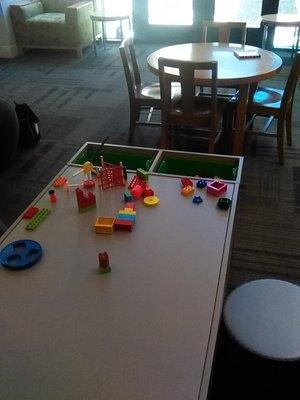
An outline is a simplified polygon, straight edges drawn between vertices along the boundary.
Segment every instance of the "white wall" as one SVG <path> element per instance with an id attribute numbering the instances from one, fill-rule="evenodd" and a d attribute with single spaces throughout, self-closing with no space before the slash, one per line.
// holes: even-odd
<path id="1" fill-rule="evenodd" d="M 12 27 L 9 12 L 9 8 L 10 4 L 19 4 L 24 2 L 24 0 L 1 0 L 0 3 L 0 58 L 12 58 L 18 56 L 18 49 L 16 43 L 15 38 Z"/>

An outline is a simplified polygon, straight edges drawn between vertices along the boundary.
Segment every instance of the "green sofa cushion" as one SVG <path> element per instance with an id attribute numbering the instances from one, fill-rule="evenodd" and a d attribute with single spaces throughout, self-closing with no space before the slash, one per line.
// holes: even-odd
<path id="1" fill-rule="evenodd" d="M 65 14 L 63 13 L 43 13 L 28 19 L 27 22 L 27 23 L 34 24 L 42 23 L 43 25 L 44 23 L 51 24 L 64 24 L 65 22 Z"/>

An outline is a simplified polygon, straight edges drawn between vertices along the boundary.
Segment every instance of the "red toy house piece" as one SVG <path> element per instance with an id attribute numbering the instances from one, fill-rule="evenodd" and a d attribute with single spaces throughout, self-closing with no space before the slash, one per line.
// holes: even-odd
<path id="1" fill-rule="evenodd" d="M 224 183 L 216 180 L 211 183 L 207 184 L 207 193 L 212 194 L 210 195 L 218 196 L 226 192 L 227 188 L 227 184 Z"/>
<path id="2" fill-rule="evenodd" d="M 89 191 L 86 195 L 80 188 L 76 188 L 76 194 L 79 211 L 83 212 L 95 207 L 96 206 L 96 202 L 95 195 Z"/>

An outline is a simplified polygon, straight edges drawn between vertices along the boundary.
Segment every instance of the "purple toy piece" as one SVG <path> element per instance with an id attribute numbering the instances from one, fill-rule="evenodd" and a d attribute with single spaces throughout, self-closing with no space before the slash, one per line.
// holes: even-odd
<path id="1" fill-rule="evenodd" d="M 207 193 L 212 194 L 210 195 L 218 196 L 224 193 L 227 189 L 227 184 L 217 180 L 216 180 L 211 183 L 207 184 Z"/>

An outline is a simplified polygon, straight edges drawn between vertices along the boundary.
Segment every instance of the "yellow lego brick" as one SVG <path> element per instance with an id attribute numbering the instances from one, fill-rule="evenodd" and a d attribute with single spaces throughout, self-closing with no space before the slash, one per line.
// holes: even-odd
<path id="1" fill-rule="evenodd" d="M 109 217 L 98 217 L 94 225 L 95 232 L 98 233 L 112 234 L 114 229 L 114 224 L 115 218 Z"/>
<path id="2" fill-rule="evenodd" d="M 119 213 L 127 214 L 136 216 L 136 211 L 135 211 L 131 209 L 126 208 L 119 210 Z"/>

